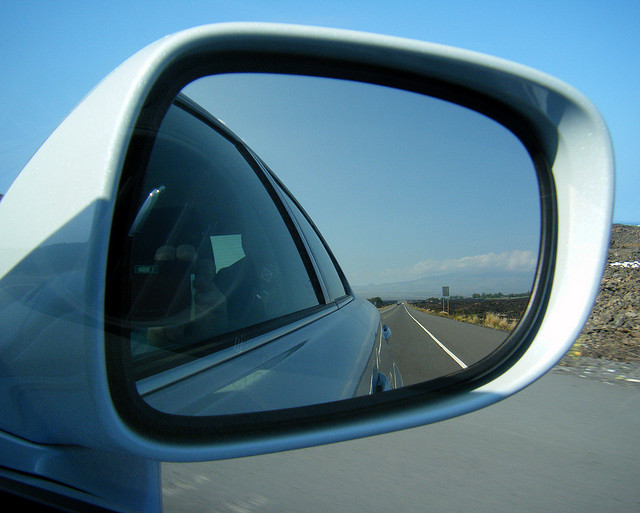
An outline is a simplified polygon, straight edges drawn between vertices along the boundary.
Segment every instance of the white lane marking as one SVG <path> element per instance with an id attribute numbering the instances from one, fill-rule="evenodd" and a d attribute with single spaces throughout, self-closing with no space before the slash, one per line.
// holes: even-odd
<path id="1" fill-rule="evenodd" d="M 416 319 L 408 311 L 405 304 L 405 311 L 433 340 L 451 357 L 462 369 L 466 369 L 467 365 L 446 347 L 428 330 Z"/>

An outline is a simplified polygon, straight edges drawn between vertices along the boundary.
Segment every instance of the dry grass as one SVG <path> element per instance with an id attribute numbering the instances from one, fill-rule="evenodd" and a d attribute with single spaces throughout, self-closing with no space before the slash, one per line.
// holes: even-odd
<path id="1" fill-rule="evenodd" d="M 488 312 L 485 317 L 483 325 L 488 327 L 505 331 L 513 331 L 517 323 L 515 320 L 509 320 L 494 313 Z"/>
<path id="2" fill-rule="evenodd" d="M 459 314 L 453 314 L 451 315 L 446 312 L 436 312 L 414 306 L 411 306 L 416 309 L 432 315 L 436 314 L 445 317 L 455 320 L 482 326 L 504 331 L 513 331 L 517 324 L 517 320 L 510 320 L 495 313 L 490 312 L 486 313 L 484 317 L 475 314 L 471 315 Z"/>

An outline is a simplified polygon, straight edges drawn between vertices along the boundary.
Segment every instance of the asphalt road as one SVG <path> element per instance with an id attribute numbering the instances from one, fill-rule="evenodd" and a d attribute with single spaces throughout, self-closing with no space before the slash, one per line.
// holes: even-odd
<path id="1" fill-rule="evenodd" d="M 508 332 L 492 329 L 428 314 L 413 308 L 404 303 L 381 311 L 382 322 L 390 327 L 392 333 L 391 342 L 392 354 L 401 372 L 404 384 L 409 385 L 450 374 L 469 366 L 490 354 L 506 339 Z"/>
<path id="2" fill-rule="evenodd" d="M 483 410 L 433 425 L 375 437 L 319 447 L 228 461 L 184 464 L 163 464 L 163 495 L 166 512 L 249 513 L 280 512 L 433 512 L 448 511 L 499 512 L 608 513 L 640 511 L 640 390 L 552 372 L 519 394 Z"/>

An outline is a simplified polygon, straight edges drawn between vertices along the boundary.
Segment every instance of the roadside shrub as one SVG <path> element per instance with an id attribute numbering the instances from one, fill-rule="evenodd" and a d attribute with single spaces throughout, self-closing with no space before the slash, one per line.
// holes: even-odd
<path id="1" fill-rule="evenodd" d="M 488 312 L 485 317 L 484 325 L 487 327 L 508 331 L 512 331 L 515 327 L 517 321 L 511 321 L 496 314 L 491 312 Z"/>

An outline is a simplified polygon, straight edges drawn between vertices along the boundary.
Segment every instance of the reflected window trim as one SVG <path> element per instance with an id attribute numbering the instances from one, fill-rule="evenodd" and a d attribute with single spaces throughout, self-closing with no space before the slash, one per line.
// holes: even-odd
<path id="1" fill-rule="evenodd" d="M 341 300 L 352 296 L 351 290 L 347 280 L 329 247 L 324 240 L 320 233 L 305 212 L 287 191 L 282 192 L 287 195 L 288 201 L 284 201 L 285 205 L 289 208 L 289 200 L 292 204 L 290 214 L 296 223 L 305 242 L 308 246 L 310 254 L 313 255 L 314 264 L 318 267 L 318 275 L 321 281 L 326 294 L 326 298 L 327 302 L 336 303 Z M 309 240 L 306 231 L 298 217 L 299 215 L 303 216 L 318 239 L 327 255 L 333 268 L 324 270 L 326 266 L 322 266 L 320 256 L 316 255 L 316 251 Z M 325 274 L 334 270 L 340 281 L 344 294 L 339 295 L 334 297 L 331 291 L 330 278 Z M 298 212 L 294 212 L 294 208 L 298 208 Z"/>
<path id="2" fill-rule="evenodd" d="M 331 303 L 331 297 L 328 288 L 318 261 L 314 254 L 310 244 L 305 235 L 301 225 L 294 215 L 286 201 L 282 201 L 296 228 L 300 235 L 308 255 L 311 257 L 311 264 L 317 277 L 318 278 L 324 299 L 325 304 Z"/>
<path id="3" fill-rule="evenodd" d="M 295 331 L 305 324 L 299 325 L 298 322 L 313 322 L 317 320 L 316 315 L 324 316 L 336 310 L 336 305 L 332 303 L 325 305 L 318 305 L 241 329 L 225 333 L 195 344 L 193 348 L 178 353 L 170 352 L 164 356 L 149 354 L 139 359 L 131 354 L 132 366 L 132 378 L 135 382 L 190 365 L 195 362 L 206 359 L 217 354 L 242 346 L 242 352 L 246 352 L 262 345 L 264 336 L 277 332 L 281 329 L 287 333 Z M 284 335 L 279 335 L 266 341 L 272 341 Z M 145 365 L 144 358 L 152 363 Z"/>
<path id="4" fill-rule="evenodd" d="M 354 296 L 351 287 L 333 253 L 314 223 L 296 199 L 265 162 L 250 149 L 249 150 L 255 159 L 263 169 L 266 175 L 271 181 L 276 192 L 280 195 L 282 195 L 281 200 L 290 217 L 295 225 L 310 257 L 323 291 L 326 303 L 339 303 L 346 304 L 344 300 L 351 300 Z M 298 219 L 298 215 L 291 209 L 290 203 L 293 204 L 311 227 L 322 244 L 332 263 L 341 281 L 345 291 L 344 295 L 334 298 L 331 297 L 326 279 L 320 266 L 318 257 L 315 255 L 310 243 L 307 239 L 305 232 Z"/>
<path id="5" fill-rule="evenodd" d="M 141 396 L 155 392 L 165 387 L 175 385 L 200 373 L 208 371 L 215 367 L 288 335 L 325 317 L 338 309 L 336 304 L 323 305 L 321 310 L 308 314 L 303 318 L 276 329 L 247 339 L 218 351 L 211 352 L 206 356 L 175 366 L 161 372 L 156 373 L 136 381 L 136 388 Z"/>
<path id="6" fill-rule="evenodd" d="M 342 308 L 351 302 L 355 300 L 355 297 L 352 295 L 347 295 L 337 299 L 336 298 L 335 303 L 336 305 L 339 309 Z"/>

